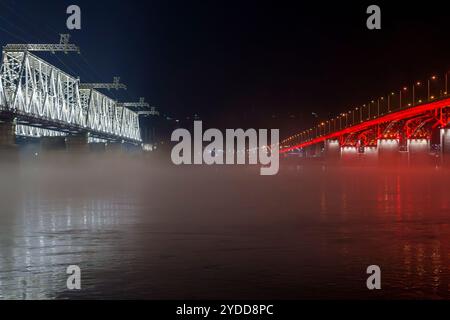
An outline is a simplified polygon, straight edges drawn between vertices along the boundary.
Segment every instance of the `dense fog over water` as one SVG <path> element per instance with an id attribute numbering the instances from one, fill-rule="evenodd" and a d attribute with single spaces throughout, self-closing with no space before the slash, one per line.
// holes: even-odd
<path id="1" fill-rule="evenodd" d="M 122 155 L 114 157 L 98 155 L 85 157 L 64 154 L 2 163 L 0 170 L 0 298 L 142 298 L 146 299 L 247 298 L 448 298 L 450 281 L 449 247 L 450 239 L 449 169 L 432 166 L 365 167 L 328 165 L 320 163 L 281 162 L 278 176 L 260 176 L 258 166 L 173 166 L 168 159 Z M 366 287 L 366 267 L 373 264 L 379 265 L 382 272 L 382 290 L 369 291 Z M 67 265 L 79 265 L 82 275 L 82 289 L 77 292 L 66 289 Z"/>

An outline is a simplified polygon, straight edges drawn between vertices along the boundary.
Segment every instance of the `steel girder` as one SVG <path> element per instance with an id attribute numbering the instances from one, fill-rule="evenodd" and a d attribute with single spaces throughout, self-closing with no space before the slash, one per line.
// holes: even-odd
<path id="1" fill-rule="evenodd" d="M 29 137 L 33 138 L 48 137 L 52 137 L 65 136 L 69 135 L 67 133 L 48 129 L 30 126 L 26 125 L 19 124 L 15 126 L 15 132 L 16 136 Z"/>
<path id="2" fill-rule="evenodd" d="M 93 89 L 79 89 L 79 80 L 69 75 L 27 51 L 4 51 L 0 74 L 0 111 L 26 118 L 33 118 L 32 123 L 55 123 L 56 130 L 65 131 L 69 127 L 71 132 L 75 127 L 77 131 L 93 133 L 96 137 L 137 142 L 141 142 L 138 114 L 130 110 L 117 106 L 115 101 Z M 19 134 L 31 130 L 22 128 Z"/>

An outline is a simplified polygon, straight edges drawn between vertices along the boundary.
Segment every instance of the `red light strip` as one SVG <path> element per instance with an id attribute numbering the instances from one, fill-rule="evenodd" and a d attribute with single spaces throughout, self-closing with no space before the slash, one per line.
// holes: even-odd
<path id="1" fill-rule="evenodd" d="M 450 106 L 450 98 L 444 98 L 444 99 L 420 105 L 403 110 L 393 112 L 375 119 L 364 122 L 320 137 L 315 138 L 309 141 L 298 144 L 294 146 L 288 148 L 280 149 L 280 153 L 285 153 L 295 149 L 301 148 L 318 143 L 325 141 L 325 140 L 335 138 L 347 133 L 356 132 L 366 129 L 366 128 L 386 122 L 403 119 L 420 114 L 421 113 Z"/>

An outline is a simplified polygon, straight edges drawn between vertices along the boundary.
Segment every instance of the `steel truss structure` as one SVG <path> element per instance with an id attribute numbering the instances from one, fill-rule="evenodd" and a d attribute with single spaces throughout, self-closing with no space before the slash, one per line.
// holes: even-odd
<path id="1" fill-rule="evenodd" d="M 0 113 L 4 116 L 12 116 L 20 126 L 15 130 L 19 135 L 28 133 L 33 136 L 40 135 L 47 135 L 54 131 L 62 132 L 68 134 L 86 133 L 95 138 L 117 141 L 119 140 L 135 143 L 141 143 L 138 114 L 117 104 L 114 100 L 93 89 L 80 89 L 79 79 L 69 75 L 31 53 L 27 50 L 4 50 L 0 72 Z"/>
<path id="2" fill-rule="evenodd" d="M 7 44 L 4 48 L 5 51 L 43 51 L 55 53 L 56 52 L 62 52 L 66 53 L 71 52 L 75 52 L 80 53 L 80 49 L 74 44 L 69 43 L 70 35 L 68 34 L 60 34 L 60 40 L 59 44 Z"/>
<path id="3" fill-rule="evenodd" d="M 63 132 L 36 127 L 25 125 L 19 124 L 15 126 L 15 132 L 16 136 L 27 137 L 31 138 L 52 137 L 63 137 L 68 135 L 67 133 Z"/>

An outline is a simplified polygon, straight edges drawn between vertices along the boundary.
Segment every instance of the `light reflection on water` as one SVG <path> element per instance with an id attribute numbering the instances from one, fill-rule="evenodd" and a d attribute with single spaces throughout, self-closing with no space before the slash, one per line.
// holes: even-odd
<path id="1" fill-rule="evenodd" d="M 258 169 L 236 168 L 149 167 L 146 163 L 122 160 L 118 162 L 95 161 L 91 162 L 22 165 L 18 168 L 4 170 L 1 188 L 0 237 L 0 299 L 98 298 L 146 298 L 150 299 L 179 298 L 406 298 L 449 298 L 450 272 L 449 256 L 450 224 L 449 193 L 446 182 L 450 176 L 448 170 L 420 169 L 340 169 L 284 165 L 279 175 L 272 177 L 259 177 Z M 377 263 L 382 268 L 382 290 L 376 292 L 365 289 L 366 266 Z M 77 292 L 66 290 L 66 267 L 73 264 L 80 265 L 82 272 L 82 290 Z"/>

